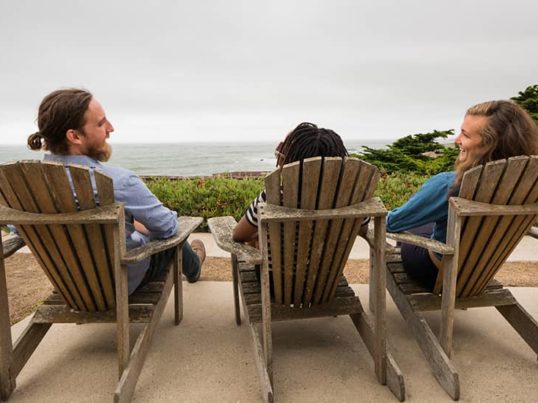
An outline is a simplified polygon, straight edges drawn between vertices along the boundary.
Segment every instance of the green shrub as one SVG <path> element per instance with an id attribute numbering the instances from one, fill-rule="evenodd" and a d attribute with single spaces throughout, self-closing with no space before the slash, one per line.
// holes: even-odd
<path id="1" fill-rule="evenodd" d="M 169 208 L 178 212 L 178 215 L 191 216 L 201 216 L 206 220 L 211 217 L 232 215 L 237 221 L 244 213 L 246 208 L 263 188 L 263 178 L 253 178 L 237 179 L 218 177 L 202 177 L 177 180 L 163 177 L 147 181 L 148 188 Z M 205 221 L 198 230 L 207 231 L 207 225 Z"/>
<path id="2" fill-rule="evenodd" d="M 160 177 L 146 181 L 149 188 L 166 206 L 184 216 L 202 216 L 205 221 L 198 230 L 203 231 L 208 231 L 206 220 L 211 217 L 231 215 L 238 221 L 244 213 L 247 207 L 263 188 L 263 178 L 251 178 L 239 179 L 216 177 L 177 179 Z M 411 173 L 394 173 L 390 175 L 384 173 L 381 178 L 375 195 L 380 197 L 389 210 L 401 205 L 418 189 L 428 177 Z"/>
<path id="3" fill-rule="evenodd" d="M 408 200 L 411 195 L 417 191 L 420 187 L 429 177 L 423 175 L 412 173 L 407 173 L 397 172 L 389 175 L 385 173 L 382 176 L 377 187 L 375 195 L 381 198 L 386 208 L 390 210 L 400 206 Z"/>

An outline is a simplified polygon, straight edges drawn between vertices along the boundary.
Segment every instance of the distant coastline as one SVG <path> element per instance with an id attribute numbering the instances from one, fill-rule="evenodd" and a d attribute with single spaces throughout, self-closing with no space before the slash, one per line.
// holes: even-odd
<path id="1" fill-rule="evenodd" d="M 121 166 L 132 170 L 140 175 L 197 176 L 206 176 L 221 173 L 232 172 L 269 171 L 275 166 L 274 149 L 275 145 L 271 143 L 249 143 L 243 142 L 201 143 L 141 144 L 113 144 L 113 154 L 109 164 L 117 166 Z M 17 160 L 42 159 L 45 152 L 38 152 L 30 150 L 24 145 L 0 145 L 0 163 Z M 381 148 L 392 142 L 392 140 L 354 140 L 345 143 L 350 153 L 360 152 L 363 146 Z"/>

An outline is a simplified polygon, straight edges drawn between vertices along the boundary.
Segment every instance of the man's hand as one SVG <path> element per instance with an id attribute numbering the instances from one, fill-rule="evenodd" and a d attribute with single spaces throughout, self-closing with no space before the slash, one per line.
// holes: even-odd
<path id="1" fill-rule="evenodd" d="M 148 236 L 150 235 L 150 231 L 141 223 L 135 220 L 134 221 L 134 226 L 136 231 L 144 235 Z"/>

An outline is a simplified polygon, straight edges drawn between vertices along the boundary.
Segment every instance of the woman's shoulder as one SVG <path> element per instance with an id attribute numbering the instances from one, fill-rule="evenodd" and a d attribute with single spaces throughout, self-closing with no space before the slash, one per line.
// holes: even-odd
<path id="1" fill-rule="evenodd" d="M 442 172 L 437 174 L 433 176 L 427 180 L 427 183 L 434 183 L 438 185 L 441 184 L 447 184 L 451 185 L 454 181 L 456 176 L 456 172 L 452 171 L 448 171 L 450 172 Z"/>

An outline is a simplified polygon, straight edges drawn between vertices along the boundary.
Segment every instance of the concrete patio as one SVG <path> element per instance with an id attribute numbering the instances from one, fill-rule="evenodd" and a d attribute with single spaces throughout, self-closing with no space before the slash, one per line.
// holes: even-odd
<path id="1" fill-rule="evenodd" d="M 256 402 L 262 400 L 247 326 L 237 327 L 234 323 L 231 282 L 200 282 L 184 286 L 185 320 L 177 327 L 173 327 L 173 311 L 171 302 L 164 313 L 136 388 L 134 401 L 142 402 L 163 401 L 208 402 Z M 387 388 L 378 384 L 374 375 L 372 361 L 348 317 L 339 317 L 274 324 L 273 336 L 274 346 L 275 399 L 280 402 L 315 402 L 396 401 Z M 59 401 L 64 402 L 92 402 L 111 401 L 117 375 L 115 343 L 115 329 L 113 325 L 54 325 L 19 376 L 11 402 Z M 455 331 L 455 361 L 460 373 L 463 401 L 477 402 L 494 401 L 535 401 L 538 394 L 538 366 L 536 356 L 493 307 L 457 312 Z M 389 341 L 394 356 L 404 374 L 408 402 L 452 401 L 435 380 L 412 335 L 389 298 L 387 318 Z M 531 314 L 538 317 L 538 288 L 516 288 L 512 291 Z M 354 286 L 365 305 L 367 300 L 367 285 Z M 12 327 L 15 338 L 22 329 L 26 320 Z M 437 324 L 435 313 L 426 316 Z"/>
<path id="2" fill-rule="evenodd" d="M 259 402 L 261 397 L 248 326 L 235 326 L 231 283 L 202 281 L 194 284 L 184 283 L 184 320 L 178 327 L 173 326 L 172 298 L 163 315 L 135 391 L 134 402 L 180 401 L 191 402 Z M 273 324 L 275 400 L 279 402 L 318 402 L 397 401 L 387 388 L 376 383 L 371 359 L 350 320 L 345 317 L 339 317 Z M 54 325 L 19 376 L 11 402 L 92 402 L 111 401 L 117 378 L 117 368 L 114 325 Z M 481 308 L 456 312 L 455 331 L 455 362 L 460 374 L 462 402 L 506 401 L 535 402 L 538 396 L 538 358 L 494 308 Z M 387 324 L 390 348 L 404 375 L 408 402 L 452 402 L 436 381 L 408 327 L 387 294 Z M 534 317 L 538 317 L 538 288 L 512 288 L 513 293 L 519 301 Z M 534 260 L 533 247 L 535 240 L 530 239 L 518 247 L 516 260 Z M 208 234 L 194 234 L 208 242 L 208 255 L 226 256 L 215 248 Z M 366 308 L 368 299 L 368 285 L 353 285 Z M 366 258 L 368 251 L 359 243 L 353 252 L 355 258 Z M 11 328 L 15 339 L 27 323 L 29 317 Z M 425 316 L 437 330 L 438 314 L 429 313 Z M 133 326 L 133 333 L 140 328 Z"/>

